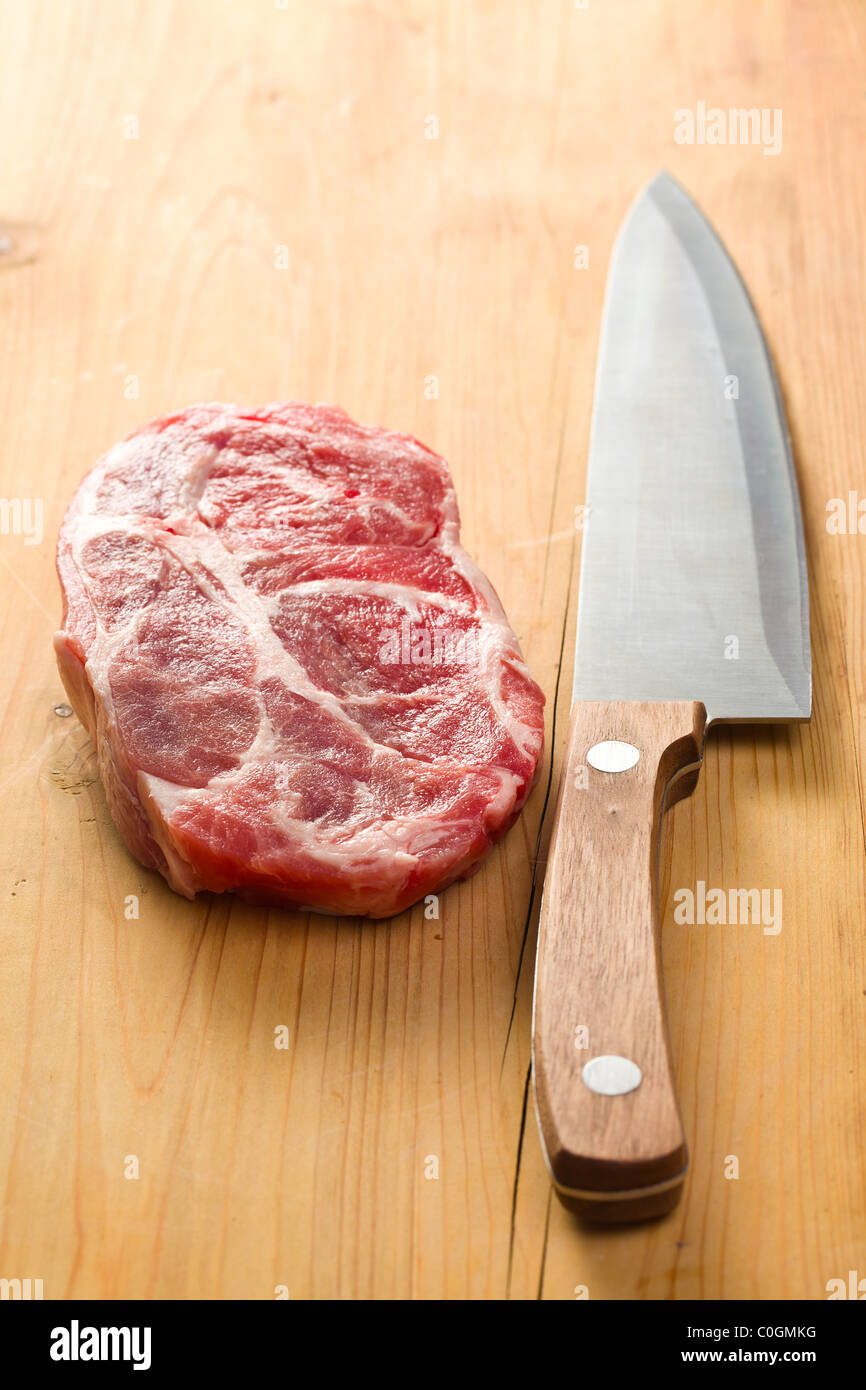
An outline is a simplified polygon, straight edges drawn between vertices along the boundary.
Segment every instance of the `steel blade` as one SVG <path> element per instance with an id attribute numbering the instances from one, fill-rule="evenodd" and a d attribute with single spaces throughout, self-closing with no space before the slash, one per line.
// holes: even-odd
<path id="1" fill-rule="evenodd" d="M 582 554 L 574 692 L 574 700 L 701 700 L 711 720 L 780 720 L 809 718 L 811 706 L 807 579 L 798 493 L 781 398 L 764 336 L 745 288 L 723 245 L 689 197 L 667 174 L 659 174 L 637 198 L 618 236 L 609 271 L 596 380 L 587 489 L 588 516 Z"/>

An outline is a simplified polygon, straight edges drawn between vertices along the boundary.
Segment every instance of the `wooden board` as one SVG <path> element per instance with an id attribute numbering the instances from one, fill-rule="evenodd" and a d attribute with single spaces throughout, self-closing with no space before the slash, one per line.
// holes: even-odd
<path id="1" fill-rule="evenodd" d="M 322 2 L 30 0 L 0 10 L 0 124 L 7 135 L 0 179 L 0 452 L 3 497 L 43 500 L 45 537 L 0 534 L 4 836 L 0 1084 L 0 1276 L 43 1278 L 45 1297 L 464 1299 L 825 1298 L 827 1280 L 866 1269 L 866 924 L 863 799 L 864 537 L 826 531 L 826 501 L 866 489 L 862 279 L 865 8 L 839 0 L 696 5 L 686 0 L 494 0 Z M 388 923 L 332 921 L 254 909 L 225 898 L 187 904 L 129 858 L 112 827 L 83 730 L 53 711 L 63 697 L 49 643 L 60 612 L 52 549 L 63 506 L 85 469 L 112 441 L 149 418 L 201 398 L 258 403 L 285 396 L 337 402 L 358 418 L 413 432 L 452 462 L 468 547 L 494 581 L 548 700 L 548 762 L 526 813 L 476 878 L 443 894 L 438 921 L 417 909 Z M 662 1223 L 609 1233 L 583 1228 L 551 1201 L 527 1094 L 534 931 L 555 777 L 567 720 L 577 563 L 593 373 L 606 266 L 616 228 L 635 192 L 662 164 L 683 181 L 713 220 L 741 267 L 776 355 L 798 460 L 811 574 L 816 691 L 812 727 L 714 732 L 697 793 L 672 811 L 663 855 L 665 964 L 675 1061 L 693 1165 L 682 1206 Z M 678 926 L 671 893 L 696 884 L 783 889 L 784 929 Z M 676 143 L 675 112 L 697 106 L 783 110 L 783 149 Z"/>

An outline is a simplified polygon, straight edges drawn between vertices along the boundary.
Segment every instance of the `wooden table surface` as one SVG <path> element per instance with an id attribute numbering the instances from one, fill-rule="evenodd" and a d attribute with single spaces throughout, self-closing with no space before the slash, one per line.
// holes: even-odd
<path id="1" fill-rule="evenodd" d="M 591 1299 L 825 1298 L 828 1279 L 866 1273 L 866 995 L 863 786 L 866 537 L 827 531 L 827 501 L 866 491 L 863 278 L 866 6 L 841 0 L 642 0 L 413 0 L 149 0 L 25 0 L 0 10 L 0 443 L 3 497 L 43 503 L 44 537 L 8 516 L 0 542 L 5 907 L 0 928 L 0 1277 L 43 1278 L 46 1298 Z M 497 588 L 549 705 L 544 774 L 522 818 L 475 878 L 442 894 L 438 921 L 417 908 L 388 922 L 325 919 L 252 908 L 227 897 L 184 902 L 129 857 L 111 823 L 84 730 L 53 708 L 64 698 L 50 647 L 60 608 L 52 551 L 64 505 L 86 468 L 117 438 L 151 417 L 203 398 L 257 404 L 283 397 L 336 401 L 357 418 L 412 432 L 451 461 L 468 545 Z M 742 269 L 775 355 L 797 456 L 811 581 L 816 710 L 811 726 L 714 731 L 697 794 L 671 811 L 663 860 L 663 948 L 676 1068 L 693 1166 L 681 1207 L 662 1223 L 609 1232 L 582 1227 L 551 1198 L 528 1094 L 532 955 L 554 786 L 567 719 L 580 540 L 573 511 L 583 498 L 593 373 L 606 268 L 615 230 L 635 192 L 661 165 L 682 180 L 713 221 Z M 783 929 L 676 924 L 673 890 L 697 884 L 783 889 Z M 783 146 L 678 144 L 675 112 L 704 105 L 783 111 Z"/>

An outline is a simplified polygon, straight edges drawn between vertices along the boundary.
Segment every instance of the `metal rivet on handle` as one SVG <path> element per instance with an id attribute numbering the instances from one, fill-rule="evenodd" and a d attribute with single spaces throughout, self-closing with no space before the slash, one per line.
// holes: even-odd
<path id="1" fill-rule="evenodd" d="M 600 771 L 614 773 L 625 771 L 632 767 L 639 761 L 640 755 L 639 749 L 626 742 L 612 740 L 601 742 L 590 748 L 586 756 L 590 765 Z"/>
<path id="2" fill-rule="evenodd" d="M 629 1059 L 618 1055 L 602 1055 L 592 1059 L 584 1065 L 581 1073 L 584 1084 L 595 1093 L 608 1096 L 625 1094 L 634 1090 L 642 1083 L 642 1072 L 638 1065 Z"/>

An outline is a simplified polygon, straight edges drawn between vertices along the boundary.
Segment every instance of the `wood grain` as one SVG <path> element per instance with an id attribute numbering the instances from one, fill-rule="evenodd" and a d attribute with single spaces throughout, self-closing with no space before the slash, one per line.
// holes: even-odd
<path id="1" fill-rule="evenodd" d="M 685 780 L 693 789 L 703 747 L 706 717 L 704 705 L 689 703 L 583 703 L 574 704 L 552 832 L 539 921 L 533 1028 L 533 1082 L 544 1149 L 558 1193 L 569 1210 L 593 1220 L 617 1222 L 665 1214 L 679 1201 L 687 1165 L 687 1150 L 673 1076 L 662 980 L 657 885 L 662 816 L 667 801 L 680 800 Z M 639 1067 L 638 1086 L 625 1094 L 596 1094 L 583 1083 L 583 1068 L 593 1059 L 614 1055 Z M 597 746 L 613 739 L 631 746 L 639 756 L 633 766 L 616 771 L 599 770 Z"/>
<path id="2" fill-rule="evenodd" d="M 699 6 L 684 0 L 438 0 L 293 0 L 286 8 L 231 0 L 32 0 L 0 7 L 0 122 L 7 136 L 0 186 L 0 486 L 4 497 L 43 499 L 44 541 L 0 534 L 5 903 L 0 954 L 0 1277 L 43 1277 L 46 1297 L 483 1298 L 824 1298 L 828 1279 L 866 1268 L 866 899 L 863 800 L 866 539 L 825 530 L 827 499 L 866 492 L 863 275 L 866 9 L 851 0 L 736 0 Z M 548 700 L 549 763 L 524 815 L 478 876 L 442 895 L 438 921 L 416 910 L 388 924 L 322 920 L 252 909 L 227 898 L 184 903 L 129 859 L 112 828 L 82 729 L 53 711 L 62 696 L 50 644 L 60 614 L 52 549 L 63 506 L 85 469 L 112 441 L 149 418 L 204 397 L 255 404 L 286 396 L 337 402 L 357 418 L 413 432 L 452 463 L 468 547 L 493 580 Z M 552 1203 L 528 1093 L 533 944 L 552 805 L 568 720 L 576 574 L 594 365 L 607 260 L 617 227 L 636 190 L 663 164 L 696 197 L 731 249 L 763 320 L 782 382 L 800 476 L 811 581 L 816 703 L 810 727 L 711 732 L 697 793 L 673 809 L 662 859 L 662 944 L 675 1069 L 692 1172 L 678 1211 L 650 1227 L 598 1233 Z M 671 892 L 697 883 L 783 889 L 783 931 L 679 926 Z M 783 149 L 676 144 L 673 113 L 697 104 L 783 110 Z"/>

